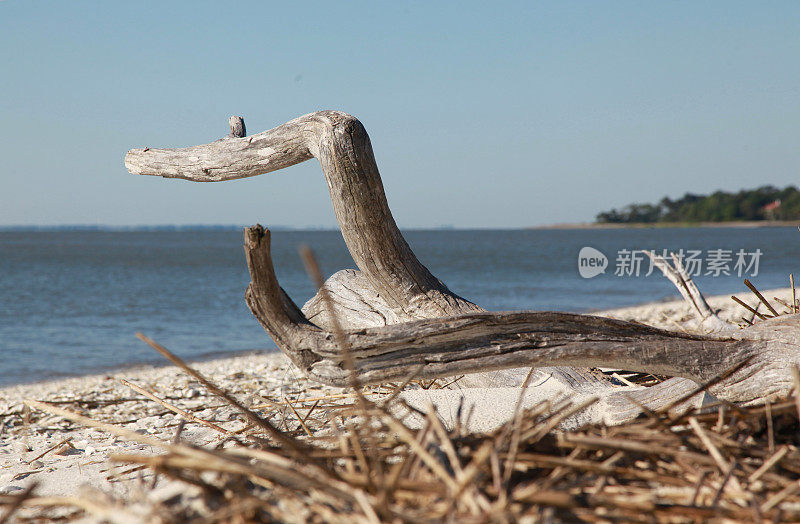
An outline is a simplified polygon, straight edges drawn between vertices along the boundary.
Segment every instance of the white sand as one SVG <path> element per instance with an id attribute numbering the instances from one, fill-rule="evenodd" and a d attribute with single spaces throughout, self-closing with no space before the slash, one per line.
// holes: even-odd
<path id="1" fill-rule="evenodd" d="M 203 387 L 175 367 L 141 367 L 109 373 L 5 388 L 0 390 L 0 493 L 17 493 L 33 482 L 39 483 L 37 494 L 73 495 L 87 485 L 115 494 L 146 497 L 168 497 L 174 489 L 186 489 L 160 480 L 162 488 L 145 494 L 141 487 L 151 480 L 150 474 L 132 470 L 131 466 L 108 463 L 108 455 L 113 452 L 157 453 L 148 447 L 118 439 L 101 431 L 79 427 L 54 416 L 33 412 L 27 425 L 22 400 L 28 398 L 58 403 L 64 408 L 85 413 L 95 419 L 116 424 L 165 440 L 173 439 L 180 418 L 158 404 L 142 398 L 119 381 L 125 379 L 144 387 L 179 407 L 229 430 L 241 429 L 244 424 L 233 410 L 205 391 Z M 339 390 L 308 383 L 281 354 L 268 353 L 238 356 L 193 364 L 197 370 L 250 406 L 268 405 L 268 400 L 307 398 Z M 460 394 L 466 399 L 465 412 L 473 405 L 472 429 L 484 430 L 499 426 L 510 418 L 519 394 L 518 387 L 499 388 L 463 388 Z M 695 318 L 687 305 L 677 300 L 593 313 L 628 320 L 635 320 L 672 330 L 692 330 Z M 409 400 L 424 408 L 429 401 L 434 401 L 446 423 L 454 424 L 459 395 L 439 390 L 419 391 L 408 396 Z M 220 433 L 196 423 L 188 423 L 181 435 L 183 439 L 201 445 L 215 445 L 224 438 Z M 725 295 L 708 299 L 723 318 L 739 320 L 753 316 Z M 768 300 L 776 296 L 788 302 L 791 298 L 791 289 L 764 291 Z M 32 460 L 65 439 L 70 439 L 73 448 L 52 451 L 37 460 Z M 554 396 L 559 388 L 544 377 L 534 385 L 540 388 L 553 387 Z M 738 295 L 752 305 L 757 301 L 745 290 Z M 270 419 L 281 425 L 281 416 L 274 409 Z"/>
<path id="2" fill-rule="evenodd" d="M 633 320 L 670 330 L 679 330 L 694 331 L 696 318 L 689 305 L 681 300 L 673 300 L 617 309 L 593 312 L 592 314 L 627 320 Z M 743 318 L 752 321 L 754 314 L 734 302 L 729 295 L 707 296 L 707 301 L 712 309 L 716 310 L 721 319 L 745 325 Z M 787 303 L 791 303 L 793 293 L 789 287 L 769 290 L 759 290 L 766 299 L 781 313 L 787 309 L 774 300 L 774 296 Z M 758 304 L 758 301 L 748 289 L 742 286 L 742 290 L 734 295 L 756 308 L 759 313 L 768 312 L 763 305 Z"/>
<path id="3" fill-rule="evenodd" d="M 116 438 L 101 431 L 76 426 L 54 416 L 32 413 L 33 424 L 26 425 L 22 401 L 27 398 L 53 402 L 66 409 L 86 414 L 93 419 L 111 423 L 164 440 L 173 439 L 180 419 L 159 404 L 145 399 L 120 382 L 124 379 L 143 387 L 184 410 L 229 430 L 235 430 L 244 426 L 233 409 L 205 391 L 198 382 L 174 366 L 161 367 L 141 367 L 110 373 L 4 388 L 0 393 L 0 492 L 14 493 L 34 481 L 40 483 L 37 492 L 42 495 L 75 493 L 81 484 L 86 484 L 116 493 L 128 493 L 137 487 L 137 482 L 109 482 L 106 477 L 118 475 L 122 479 L 139 480 L 139 472 L 125 474 L 130 466 L 118 467 L 107 462 L 108 454 L 121 452 L 150 453 L 156 450 Z M 278 400 L 306 395 L 324 394 L 339 391 L 306 382 L 280 353 L 266 353 L 258 355 L 245 355 L 192 364 L 202 374 L 249 405 L 265 404 L 264 398 Z M 199 424 L 189 423 L 180 435 L 183 440 L 200 445 L 213 445 L 224 439 L 222 434 Z M 61 454 L 53 451 L 28 465 L 37 456 L 68 437 L 74 447 Z"/>

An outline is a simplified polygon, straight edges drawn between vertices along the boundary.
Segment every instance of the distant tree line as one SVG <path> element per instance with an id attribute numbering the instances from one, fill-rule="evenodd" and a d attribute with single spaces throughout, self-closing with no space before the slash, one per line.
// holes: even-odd
<path id="1" fill-rule="evenodd" d="M 622 208 L 599 213 L 596 217 L 598 223 L 652 223 L 697 222 L 754 221 L 763 220 L 800 220 L 800 191 L 797 187 L 791 186 L 781 189 L 768 185 L 751 190 L 743 190 L 736 193 L 718 191 L 710 195 L 697 195 L 689 193 L 676 200 L 664 198 L 657 204 L 632 204 Z"/>

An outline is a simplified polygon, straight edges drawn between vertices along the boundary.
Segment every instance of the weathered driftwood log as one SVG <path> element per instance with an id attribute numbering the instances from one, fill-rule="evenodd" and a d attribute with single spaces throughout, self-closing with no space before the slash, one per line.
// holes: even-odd
<path id="1" fill-rule="evenodd" d="M 364 384 L 403 379 L 415 371 L 421 379 L 498 369 L 554 365 L 615 367 L 705 381 L 742 362 L 747 364 L 711 390 L 721 398 L 744 403 L 787 393 L 792 385 L 791 369 L 799 360 L 800 324 L 796 316 L 782 317 L 739 331 L 708 336 L 692 336 L 594 316 L 549 312 L 490 313 L 451 292 L 419 262 L 401 235 L 391 215 L 366 131 L 358 120 L 341 112 L 324 111 L 303 116 L 269 131 L 245 138 L 228 138 L 204 145 L 181 149 L 133 149 L 124 160 L 130 172 L 199 181 L 222 181 L 267 173 L 316 157 L 322 165 L 343 237 L 360 271 L 349 270 L 335 274 L 325 285 L 333 299 L 335 313 L 342 326 L 358 379 Z M 300 310 L 278 285 L 270 257 L 268 232 L 259 227 L 246 229 L 245 245 L 252 282 L 245 295 L 251 310 L 283 351 L 312 378 L 332 385 L 348 385 L 348 371 L 319 294 Z M 686 383 L 677 379 L 661 389 L 678 384 L 685 393 Z"/>
<path id="2" fill-rule="evenodd" d="M 401 380 L 414 371 L 419 378 L 433 378 L 481 371 L 527 366 L 603 366 L 689 378 L 696 382 L 705 382 L 748 359 L 748 364 L 711 390 L 716 396 L 733 401 L 747 402 L 788 392 L 792 385 L 791 365 L 799 362 L 800 320 L 794 316 L 780 317 L 722 337 L 692 335 L 662 330 L 641 324 L 587 315 L 553 312 L 484 312 L 414 321 L 388 326 L 349 331 L 345 335 L 359 381 L 369 383 Z M 255 315 L 285 353 L 311 377 L 328 384 L 344 386 L 349 382 L 343 352 L 332 333 L 309 322 L 279 286 L 271 262 L 268 231 L 258 226 L 246 229 L 245 249 L 252 280 L 245 299 Z"/>

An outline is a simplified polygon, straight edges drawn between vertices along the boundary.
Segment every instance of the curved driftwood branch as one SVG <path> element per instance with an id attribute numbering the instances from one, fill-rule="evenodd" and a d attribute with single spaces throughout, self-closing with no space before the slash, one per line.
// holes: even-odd
<path id="1" fill-rule="evenodd" d="M 300 117 L 275 128 L 246 138 L 228 138 L 204 145 L 178 149 L 133 149 L 126 154 L 125 165 L 132 173 L 207 182 L 215 182 L 249 177 L 271 172 L 314 158 L 319 160 L 327 181 L 335 213 L 345 241 L 354 261 L 371 287 L 365 295 L 378 295 L 382 304 L 388 306 L 391 316 L 399 321 L 450 315 L 483 310 L 474 304 L 454 294 L 417 259 L 400 232 L 390 212 L 368 135 L 360 121 L 349 115 L 335 111 L 321 111 Z M 363 289 L 363 281 L 354 287 Z M 353 327 L 352 322 L 344 325 Z"/>

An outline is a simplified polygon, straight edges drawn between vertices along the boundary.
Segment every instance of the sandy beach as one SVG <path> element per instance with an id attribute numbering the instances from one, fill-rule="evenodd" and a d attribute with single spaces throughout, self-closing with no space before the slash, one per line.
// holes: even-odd
<path id="1" fill-rule="evenodd" d="M 24 406 L 23 399 L 39 400 L 145 435 L 167 441 L 174 439 L 179 429 L 181 441 L 203 446 L 227 446 L 226 438 L 244 430 L 246 425 L 235 410 L 212 395 L 199 383 L 174 366 L 147 366 L 88 376 L 8 387 L 0 391 L 0 494 L 20 493 L 35 481 L 38 495 L 75 495 L 93 489 L 130 498 L 143 497 L 149 501 L 174 494 L 174 490 L 187 488 L 161 478 L 155 490 L 149 490 L 154 479 L 148 470 L 108 461 L 110 454 L 129 453 L 159 453 L 150 446 L 117 437 L 99 429 L 88 428 Z M 194 368 L 248 406 L 269 414 L 271 422 L 294 435 L 304 433 L 302 419 L 315 409 L 337 409 L 333 400 L 342 390 L 308 383 L 279 352 L 243 355 L 192 364 Z M 641 322 L 672 330 L 693 330 L 694 316 L 684 302 L 676 300 L 598 312 L 594 314 Z M 743 323 L 753 315 L 726 296 L 714 296 L 707 299 L 723 318 Z M 183 425 L 180 416 L 166 407 L 139 394 L 123 381 L 145 389 L 171 405 L 204 422 L 190 421 Z M 792 301 L 790 288 L 763 291 L 770 300 L 775 297 L 787 302 Z M 486 422 L 488 427 L 502 423 L 503 413 L 510 415 L 510 410 L 493 410 L 495 419 Z M 754 305 L 756 301 L 744 291 L 737 296 Z M 327 398 L 320 406 L 311 401 L 318 398 Z"/>

